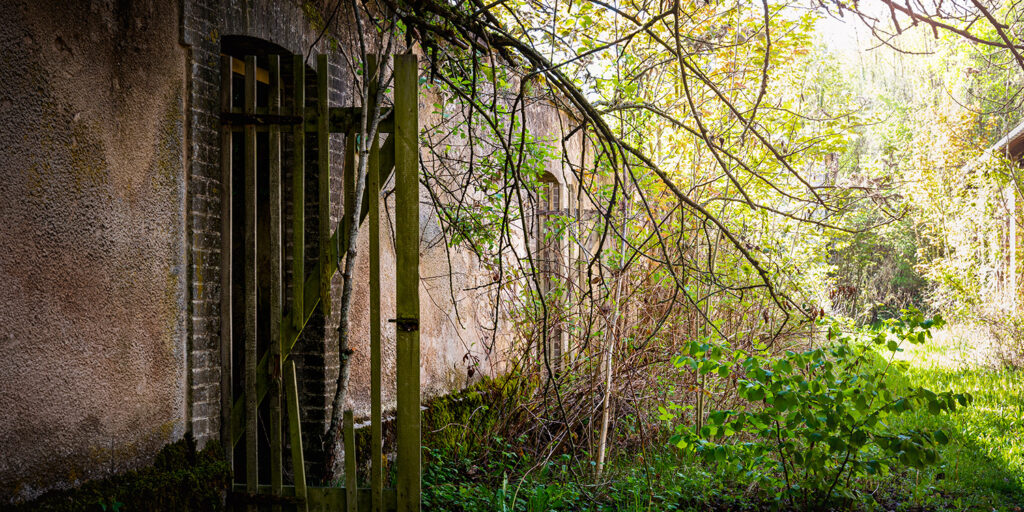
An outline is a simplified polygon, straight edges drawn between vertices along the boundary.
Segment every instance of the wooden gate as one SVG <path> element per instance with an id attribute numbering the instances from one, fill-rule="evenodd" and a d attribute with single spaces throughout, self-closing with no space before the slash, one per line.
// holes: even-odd
<path id="1" fill-rule="evenodd" d="M 222 182 L 221 325 L 223 373 L 222 438 L 231 464 L 235 445 L 244 439 L 244 484 L 235 484 L 230 501 L 252 510 L 264 507 L 276 510 L 419 511 L 420 505 L 419 246 L 417 56 L 409 54 L 394 56 L 394 108 L 380 125 L 380 132 L 389 134 L 383 144 L 373 142 L 368 163 L 368 178 L 361 212 L 354 212 L 355 145 L 362 109 L 329 106 L 327 55 L 318 55 L 315 73 L 308 72 L 301 54 L 284 57 L 289 69 L 282 70 L 282 55 L 270 55 L 258 61 L 256 56 L 222 57 L 221 106 Z M 348 227 L 369 217 L 371 406 L 370 488 L 357 489 L 356 451 L 352 410 L 344 411 L 345 484 L 344 488 L 306 486 L 295 362 L 288 357 L 319 304 L 326 317 L 330 310 L 330 283 L 347 242 Z M 395 176 L 396 231 L 397 431 L 396 488 L 385 488 L 382 471 L 379 221 L 380 186 Z M 315 261 L 307 257 L 305 207 L 306 137 L 315 137 L 316 152 L 319 255 Z M 291 136 L 292 254 L 291 283 L 283 280 L 282 140 L 285 133 Z M 331 183 L 329 133 L 346 134 L 342 220 L 334 233 L 330 228 Z M 234 342 L 244 344 L 244 377 L 240 396 L 232 401 Z M 287 420 L 291 457 L 292 483 L 284 486 L 283 430 Z M 306 99 L 307 75 L 315 75 L 316 97 L 313 106 Z M 233 297 L 234 273 L 241 274 L 243 297 Z M 376 59 L 367 59 L 367 77 L 375 76 Z M 241 94 L 235 94 L 234 75 L 243 75 Z M 285 311 L 284 292 L 291 285 L 291 306 Z M 291 71 L 291 85 L 282 82 L 282 71 Z M 259 354 L 258 337 L 267 348 Z M 282 101 L 286 91 L 291 92 L 291 101 Z M 257 155 L 257 136 L 264 151 Z"/>

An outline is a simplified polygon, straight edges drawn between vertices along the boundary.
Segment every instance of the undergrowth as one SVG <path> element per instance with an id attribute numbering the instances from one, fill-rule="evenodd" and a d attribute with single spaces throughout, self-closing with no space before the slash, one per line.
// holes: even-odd
<path id="1" fill-rule="evenodd" d="M 497 380 L 486 380 L 462 393 L 436 399 L 424 410 L 423 435 L 424 443 L 423 510 L 461 512 L 501 512 L 667 510 L 761 510 L 737 482 L 737 475 L 728 468 L 709 467 L 662 446 L 650 451 L 631 452 L 626 450 L 608 462 L 601 484 L 593 482 L 594 464 L 590 454 L 548 451 L 540 454 L 526 435 L 508 431 L 511 426 L 520 425 L 523 418 L 525 397 L 536 384 L 513 376 Z"/>
<path id="2" fill-rule="evenodd" d="M 763 479 L 732 460 L 712 460 L 695 453 L 681 452 L 667 442 L 672 432 L 666 428 L 649 434 L 652 440 L 638 449 L 615 449 L 600 481 L 594 483 L 594 455 L 583 450 L 538 450 L 527 436 L 509 428 L 530 417 L 522 406 L 533 386 L 511 377 L 496 381 L 485 381 L 463 394 L 446 397 L 428 407 L 424 417 L 425 468 L 423 505 L 428 510 L 478 512 L 722 510 L 790 510 L 790 504 L 777 501 Z M 946 336 L 938 336 L 935 343 L 901 345 L 895 362 L 885 374 L 885 386 L 894 394 L 907 394 L 912 389 L 932 389 L 939 393 L 970 394 L 975 403 L 938 414 L 928 410 L 928 400 L 886 420 L 890 431 L 944 432 L 949 443 L 934 443 L 938 462 L 932 465 L 893 464 L 891 472 L 853 474 L 848 484 L 858 499 L 806 510 L 896 511 L 993 511 L 1020 512 L 1024 499 L 1024 384 L 1021 371 L 981 367 L 967 359 L 965 345 L 954 343 Z M 619 433 L 629 430 L 632 418 L 619 418 Z M 863 361 L 889 365 L 888 359 L 867 357 Z M 880 354 L 892 354 L 891 346 L 876 346 Z"/>

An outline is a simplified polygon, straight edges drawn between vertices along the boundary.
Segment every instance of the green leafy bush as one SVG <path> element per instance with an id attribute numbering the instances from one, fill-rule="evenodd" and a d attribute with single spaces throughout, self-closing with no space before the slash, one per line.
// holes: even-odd
<path id="1" fill-rule="evenodd" d="M 829 326 L 827 345 L 798 353 L 790 351 L 776 357 L 732 348 L 723 343 L 690 343 L 687 354 L 675 358 L 674 365 L 734 381 L 745 405 L 733 410 L 712 410 L 699 433 L 686 424 L 675 424 L 671 443 L 713 462 L 728 463 L 741 470 L 755 482 L 771 491 L 775 500 L 794 506 L 819 507 L 837 498 L 851 500 L 859 497 L 851 482 L 854 478 L 884 474 L 901 467 L 919 468 L 938 462 L 937 446 L 949 442 L 945 431 L 918 429 L 895 431 L 888 420 L 913 410 L 938 415 L 968 404 L 972 399 L 969 394 L 939 393 L 923 388 L 910 388 L 898 395 L 887 387 L 887 376 L 901 366 L 894 359 L 904 343 L 923 344 L 931 337 L 931 328 L 943 325 L 941 317 L 926 319 L 916 310 L 903 311 L 902 318 L 888 320 L 875 328 L 850 334 L 842 333 L 835 322 Z M 661 419 L 671 421 L 678 419 L 680 406 L 660 407 Z"/>

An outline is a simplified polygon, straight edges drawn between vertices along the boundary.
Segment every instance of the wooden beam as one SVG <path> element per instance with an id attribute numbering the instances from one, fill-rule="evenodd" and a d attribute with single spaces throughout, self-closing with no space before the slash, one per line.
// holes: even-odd
<path id="1" fill-rule="evenodd" d="M 301 422 L 297 390 L 297 382 L 294 361 L 288 361 L 284 368 L 284 378 L 286 397 L 288 410 L 289 432 L 294 485 L 292 495 L 303 500 L 303 504 L 299 506 L 299 510 L 307 510 L 305 502 L 307 495 L 302 439 Z M 284 491 L 282 495 L 288 495 Z"/>
<path id="2" fill-rule="evenodd" d="M 290 114 L 273 114 L 266 108 L 257 107 L 254 113 L 248 113 L 231 109 L 223 109 L 220 115 L 221 126 L 227 125 L 234 130 L 240 130 L 247 125 L 255 125 L 257 131 L 267 131 L 270 125 L 285 125 L 295 127 L 305 127 L 304 132 L 320 132 L 320 119 L 319 108 L 311 108 L 301 112 L 294 112 Z M 359 129 L 363 110 L 359 107 L 329 107 L 328 132 L 333 133 L 348 133 Z M 393 129 L 393 115 L 389 112 L 385 111 L 384 117 L 379 124 L 378 131 L 382 133 L 390 133 Z"/>
<path id="3" fill-rule="evenodd" d="M 361 125 L 362 111 L 362 107 L 332 107 L 330 110 L 330 115 L 329 126 L 332 133 L 341 133 L 358 132 Z M 393 129 L 393 113 L 385 110 L 383 112 L 383 119 L 379 122 L 378 131 L 381 132 L 390 133 Z"/>
<path id="4" fill-rule="evenodd" d="M 221 388 L 221 418 L 220 435 L 228 467 L 233 469 L 233 436 L 231 419 L 232 405 L 234 401 L 232 389 L 232 265 L 233 237 L 232 212 L 232 144 L 233 134 L 229 128 L 221 126 L 221 153 L 220 157 L 221 173 L 221 244 L 220 273 L 220 328 Z M 230 56 L 221 56 L 221 110 L 230 110 L 232 106 L 232 64 Z"/>
<path id="5" fill-rule="evenodd" d="M 231 71 L 236 74 L 242 75 L 246 75 L 246 62 L 240 59 L 222 54 L 222 58 L 225 57 L 229 58 L 231 62 Z M 268 84 L 269 82 L 268 70 L 262 68 L 256 67 L 255 72 L 255 81 L 261 83 Z"/>
<path id="6" fill-rule="evenodd" d="M 347 501 L 347 494 L 346 489 L 337 487 L 307 487 L 305 500 L 299 500 L 296 495 L 297 489 L 293 486 L 284 486 L 283 495 L 280 499 L 282 503 L 293 503 L 304 502 L 309 504 L 309 509 L 314 512 L 322 511 L 338 511 L 346 509 Z M 244 485 L 233 484 L 231 496 L 235 501 L 246 501 L 251 499 L 262 501 L 268 501 L 247 493 Z M 385 489 L 383 494 L 384 502 L 384 510 L 391 511 L 396 509 L 396 498 L 395 489 Z M 370 491 L 364 487 L 357 490 L 358 510 L 365 510 L 369 507 Z M 269 486 L 261 484 L 258 488 L 258 494 L 269 494 Z"/>
<path id="7" fill-rule="evenodd" d="M 305 252 L 305 131 L 300 124 L 293 127 L 292 203 L 293 207 L 292 254 L 292 286 L 293 286 L 291 323 L 298 331 L 304 318 L 304 313 Z M 305 67 L 302 55 L 293 55 L 293 113 L 300 116 L 305 110 Z"/>
<path id="8" fill-rule="evenodd" d="M 249 126 L 265 129 L 260 131 L 269 130 L 271 126 L 304 126 L 304 118 L 300 116 L 266 112 L 258 112 L 266 109 L 257 109 L 256 113 L 236 112 L 221 111 L 220 120 L 222 126 L 226 126 L 242 128 Z"/>
<path id="9" fill-rule="evenodd" d="M 411 53 L 394 57 L 395 146 L 396 206 L 396 317 L 397 347 L 396 363 L 397 393 L 397 502 L 399 512 L 418 512 L 420 508 L 421 475 L 420 398 L 419 294 L 419 254 L 418 85 L 418 64 L 416 55 Z"/>
<path id="10" fill-rule="evenodd" d="M 369 255 L 370 317 L 370 348 L 371 428 L 370 474 L 371 512 L 381 512 L 383 504 L 382 491 L 382 468 L 383 464 L 382 443 L 382 427 L 380 309 L 380 257 L 379 240 L 380 154 L 376 138 L 371 142 L 367 173 L 366 197 L 362 204 L 366 205 L 367 215 L 369 219 Z M 367 55 L 367 76 L 371 78 L 370 89 L 372 97 L 379 86 L 376 78 L 377 70 L 377 62 L 376 55 Z"/>
<path id="11" fill-rule="evenodd" d="M 319 289 L 323 314 L 325 318 L 329 316 L 331 310 L 330 291 L 330 285 L 332 274 L 327 272 L 330 264 L 335 259 L 330 241 L 331 235 L 330 222 L 330 157 L 328 115 L 329 104 L 328 87 L 329 68 L 327 55 L 318 55 L 317 69 L 319 129 L 317 134 L 318 144 L 319 206 L 319 248 L 321 273 Z"/>
<path id="12" fill-rule="evenodd" d="M 256 375 L 257 361 L 257 271 L 256 267 L 257 249 L 256 231 L 257 199 L 256 162 L 256 134 L 253 127 L 247 127 L 245 131 L 245 186 L 244 279 L 245 301 L 245 380 L 246 444 L 246 475 L 247 491 L 255 493 L 258 483 L 258 461 L 257 410 L 259 401 L 257 397 Z M 245 62 L 245 110 L 250 113 L 255 110 L 256 101 L 255 56 L 247 56 Z"/>
<path id="13" fill-rule="evenodd" d="M 282 238 L 281 191 L 282 185 L 281 152 L 281 135 L 279 126 L 270 126 L 268 139 L 269 167 L 268 205 L 269 209 L 270 323 L 270 358 L 267 371 L 270 380 L 269 427 L 271 495 L 280 496 L 283 483 L 282 458 L 281 349 L 281 322 L 283 314 L 282 293 Z M 273 114 L 281 114 L 281 89 L 280 56 L 271 54 L 268 58 L 269 76 L 269 107 Z"/>

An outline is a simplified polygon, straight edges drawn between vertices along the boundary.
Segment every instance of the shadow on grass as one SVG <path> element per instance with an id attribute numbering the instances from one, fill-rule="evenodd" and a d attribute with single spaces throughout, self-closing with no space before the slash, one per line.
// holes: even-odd
<path id="1" fill-rule="evenodd" d="M 942 429 L 949 435 L 950 443 L 940 449 L 941 463 L 916 475 L 904 474 L 905 480 L 895 482 L 897 487 L 922 502 L 938 505 L 955 505 L 955 509 L 982 510 L 1000 509 L 1011 510 L 1024 504 L 1024 423 L 1020 392 L 1022 371 L 999 371 L 982 368 L 953 369 L 935 365 L 927 367 L 911 366 L 902 372 L 892 373 L 890 384 L 897 387 L 925 387 L 937 392 L 941 391 L 968 392 L 974 396 L 974 402 L 965 408 L 937 416 L 924 413 L 912 413 L 893 421 L 895 429 Z M 934 497 L 937 491 L 942 498 Z"/>

